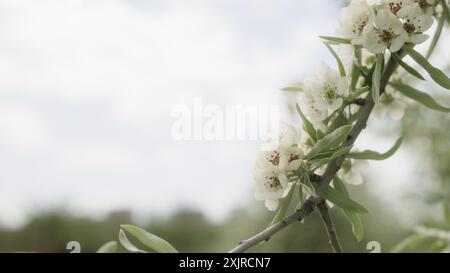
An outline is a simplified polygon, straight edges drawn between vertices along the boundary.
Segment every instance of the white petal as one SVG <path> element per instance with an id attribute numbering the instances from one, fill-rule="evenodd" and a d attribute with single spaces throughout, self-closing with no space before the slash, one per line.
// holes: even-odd
<path id="1" fill-rule="evenodd" d="M 360 172 L 361 172 L 368 169 L 369 167 L 369 161 L 365 160 L 355 160 L 354 159 L 352 169 L 353 167 L 355 171 Z"/>
<path id="2" fill-rule="evenodd" d="M 281 197 L 282 198 L 288 197 L 287 196 L 289 193 L 293 185 L 293 183 L 289 183 L 287 186 L 285 191 Z"/>
<path id="3" fill-rule="evenodd" d="M 284 154 L 280 154 L 279 165 L 278 165 L 281 170 L 287 169 L 285 168 L 288 166 L 288 162 L 289 160 L 288 156 Z"/>
<path id="4" fill-rule="evenodd" d="M 291 162 L 290 162 L 287 167 L 286 170 L 288 171 L 292 171 L 296 170 L 300 167 L 301 163 L 301 160 L 295 160 Z"/>
<path id="5" fill-rule="evenodd" d="M 376 117 L 381 118 L 385 118 L 387 113 L 387 111 L 386 106 L 382 105 L 383 104 L 378 104 L 374 109 L 374 113 Z"/>
<path id="6" fill-rule="evenodd" d="M 392 40 L 391 44 L 390 49 L 392 52 L 396 52 L 400 50 L 403 46 L 405 42 L 404 38 L 401 36 L 400 36 Z"/>
<path id="7" fill-rule="evenodd" d="M 359 185 L 363 183 L 363 177 L 357 172 L 352 170 L 347 173 L 346 172 L 345 178 L 347 179 L 344 181 L 351 185 Z"/>
<path id="8" fill-rule="evenodd" d="M 411 36 L 409 40 L 410 42 L 416 44 L 420 44 L 426 41 L 429 37 L 429 35 L 425 34 L 415 34 L 411 35 Z"/>
<path id="9" fill-rule="evenodd" d="M 289 181 L 287 177 L 284 173 L 281 174 L 280 175 L 279 173 L 278 178 L 281 184 L 283 189 L 286 187 L 287 187 Z"/>
<path id="10" fill-rule="evenodd" d="M 265 200 L 265 205 L 267 209 L 271 211 L 275 211 L 277 209 L 279 202 L 278 200 L 272 200 L 269 199 Z"/>

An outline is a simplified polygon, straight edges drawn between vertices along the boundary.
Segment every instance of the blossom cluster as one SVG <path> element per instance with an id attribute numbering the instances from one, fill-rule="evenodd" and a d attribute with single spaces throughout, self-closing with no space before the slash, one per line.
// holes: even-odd
<path id="1" fill-rule="evenodd" d="M 256 182 L 256 187 L 255 198 L 258 200 L 265 201 L 265 204 L 268 209 L 273 211 L 278 207 L 279 199 L 284 198 L 288 193 L 292 185 L 288 176 L 295 175 L 294 172 L 299 169 L 304 155 L 302 147 L 302 134 L 294 127 L 288 124 L 282 123 L 280 127 L 280 133 L 278 146 L 275 150 L 261 152 L 256 161 L 254 171 L 254 175 Z"/>
<path id="2" fill-rule="evenodd" d="M 433 25 L 433 12 L 436 2 L 435 0 L 381 0 L 377 1 L 361 0 L 353 0 L 350 5 L 342 10 L 338 35 L 344 38 L 351 39 L 352 44 L 362 46 L 374 54 L 379 54 L 388 49 L 392 52 L 396 52 L 400 50 L 405 43 L 418 44 L 425 42 L 428 38 L 428 34 L 423 34 Z"/>

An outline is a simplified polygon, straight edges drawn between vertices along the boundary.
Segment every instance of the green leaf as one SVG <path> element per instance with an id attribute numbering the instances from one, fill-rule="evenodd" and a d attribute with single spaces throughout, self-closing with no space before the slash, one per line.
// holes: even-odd
<path id="1" fill-rule="evenodd" d="M 352 159 L 363 160 L 375 160 L 379 161 L 388 159 L 390 157 L 396 153 L 396 152 L 401 146 L 403 139 L 401 136 L 396 142 L 393 147 L 388 150 L 387 152 L 383 153 L 379 153 L 374 151 L 368 150 L 360 152 L 354 152 L 350 153 L 347 157 Z"/>
<path id="2" fill-rule="evenodd" d="M 444 25 L 445 20 L 445 16 L 441 16 L 438 20 L 438 24 L 431 43 L 427 52 L 426 57 L 427 61 L 430 58 L 434 51 L 441 36 Z"/>
<path id="3" fill-rule="evenodd" d="M 408 72 L 412 75 L 421 80 L 425 80 L 425 78 L 418 72 L 412 67 L 405 63 L 397 53 L 393 53 L 392 55 L 396 62 Z"/>
<path id="4" fill-rule="evenodd" d="M 329 186 L 328 188 L 327 199 L 334 204 L 339 207 L 351 211 L 349 212 L 360 213 L 368 213 L 367 209 L 362 206 L 362 205 L 351 199 L 349 197 L 333 188 Z"/>
<path id="5" fill-rule="evenodd" d="M 341 111 L 331 124 L 327 130 L 327 134 L 331 133 L 332 132 L 338 128 L 342 127 L 343 126 L 348 125 L 348 123 L 349 123 L 347 118 Z"/>
<path id="6" fill-rule="evenodd" d="M 305 200 L 304 191 L 303 193 L 303 188 L 302 184 L 299 183 L 298 186 L 299 201 L 299 205 L 301 206 Z M 298 206 L 297 207 L 298 209 Z"/>
<path id="7" fill-rule="evenodd" d="M 342 155 L 346 154 L 352 147 L 353 146 L 349 146 L 342 148 L 343 147 L 339 147 L 332 150 L 326 152 L 320 153 L 309 159 L 308 160 L 310 163 L 317 160 L 328 159 L 334 159 Z"/>
<path id="8" fill-rule="evenodd" d="M 315 194 L 314 189 L 314 187 L 310 180 L 309 175 L 310 174 L 306 174 L 302 176 L 300 180 L 300 183 L 305 186 L 305 190 L 311 195 L 313 195 Z"/>
<path id="9" fill-rule="evenodd" d="M 116 241 L 110 241 L 101 246 L 97 251 L 97 253 L 116 253 L 118 245 Z"/>
<path id="10" fill-rule="evenodd" d="M 300 86 L 289 86 L 291 87 L 286 87 L 282 89 L 281 90 L 281 91 L 292 92 L 303 92 L 303 88 Z"/>
<path id="11" fill-rule="evenodd" d="M 391 83 L 389 84 L 404 95 L 420 103 L 429 108 L 437 111 L 446 112 L 450 112 L 450 108 L 445 107 L 439 104 L 428 94 L 418 90 L 410 86 L 402 84 L 396 83 Z"/>
<path id="12" fill-rule="evenodd" d="M 351 94 L 354 99 L 355 97 L 355 99 L 359 97 L 365 93 L 371 90 L 370 89 L 368 86 L 364 86 L 364 87 L 358 89 L 354 91 L 355 92 Z"/>
<path id="13" fill-rule="evenodd" d="M 362 52 L 360 47 L 355 47 L 354 50 L 354 56 L 355 60 L 353 66 L 352 66 L 351 85 L 350 84 L 352 92 L 354 90 L 355 90 L 357 85 L 360 74 L 361 58 Z"/>
<path id="14" fill-rule="evenodd" d="M 343 209 L 344 214 L 349 222 L 351 223 L 352 227 L 352 232 L 357 242 L 361 242 L 363 240 L 364 236 L 364 228 L 361 220 L 359 215 L 358 214 L 346 209 Z"/>
<path id="15" fill-rule="evenodd" d="M 443 87 L 447 89 L 450 89 L 450 79 L 447 77 L 445 73 L 431 65 L 426 58 L 416 51 L 411 47 L 409 45 L 405 45 L 404 48 L 408 55 L 413 59 L 426 70 L 432 79 L 438 84 Z"/>
<path id="16" fill-rule="evenodd" d="M 363 240 L 364 236 L 364 230 L 361 219 L 357 213 L 351 211 L 346 209 L 342 209 L 345 216 L 352 226 L 352 230 L 353 234 L 357 241 L 357 242 L 361 242 Z M 342 194 L 348 197 L 349 195 L 347 190 L 343 181 L 336 176 L 334 178 L 334 183 L 333 181 L 334 188 Z"/>
<path id="17" fill-rule="evenodd" d="M 445 241 L 441 239 L 439 239 L 435 241 L 430 247 L 429 253 L 440 253 L 444 251 L 447 247 L 448 243 Z"/>
<path id="18" fill-rule="evenodd" d="M 139 249 L 132 244 L 127 238 L 125 234 L 122 229 L 119 232 L 119 241 L 125 249 L 131 252 L 136 253 L 147 253 L 146 251 Z"/>
<path id="19" fill-rule="evenodd" d="M 351 44 L 351 40 L 349 39 L 342 38 L 329 36 L 319 36 L 321 39 L 338 44 Z"/>
<path id="20" fill-rule="evenodd" d="M 380 96 L 381 80 L 381 76 L 384 63 L 384 56 L 385 55 L 382 54 L 378 55 L 376 63 L 374 72 L 372 76 L 372 97 L 376 105 L 379 101 Z"/>
<path id="21" fill-rule="evenodd" d="M 376 61 L 371 67 L 364 77 L 365 78 L 364 85 L 365 86 L 372 86 L 373 76 L 374 73 L 376 68 Z"/>
<path id="22" fill-rule="evenodd" d="M 292 197 L 296 187 L 293 185 L 290 190 L 288 194 L 281 202 L 280 207 L 277 213 L 270 224 L 270 226 L 271 226 L 277 223 L 282 220 L 285 216 L 287 212 L 292 199 Z"/>
<path id="23" fill-rule="evenodd" d="M 359 107 L 359 108 L 356 113 L 353 113 L 349 118 L 348 117 L 349 121 L 350 124 L 354 122 L 359 119 L 361 112 L 362 114 L 363 107 Z"/>
<path id="24" fill-rule="evenodd" d="M 398 244 L 392 248 L 391 252 L 394 253 L 413 252 L 413 251 L 418 249 L 419 248 L 423 245 L 432 241 L 436 240 L 436 238 L 434 237 L 419 234 L 415 234 L 408 237 L 403 240 Z"/>
<path id="25" fill-rule="evenodd" d="M 448 6 L 446 2 L 446 0 L 441 0 L 441 3 L 443 7 L 443 18 L 444 16 L 449 24 L 450 22 L 450 11 Z"/>
<path id="26" fill-rule="evenodd" d="M 350 87 L 351 85 L 351 90 L 355 90 L 356 88 L 357 83 L 360 75 L 360 70 L 358 66 L 357 65 L 353 65 L 352 69 L 351 82 Z"/>
<path id="27" fill-rule="evenodd" d="M 333 183 L 334 189 L 346 196 L 348 197 L 349 195 L 349 193 L 343 181 L 337 176 L 336 175 L 333 179 Z"/>
<path id="28" fill-rule="evenodd" d="M 352 126 L 348 125 L 340 127 L 333 132 L 325 136 L 316 143 L 306 157 L 308 160 L 308 158 L 312 158 L 319 153 L 327 151 L 338 146 L 345 140 L 352 129 Z"/>
<path id="29" fill-rule="evenodd" d="M 317 137 L 317 133 L 313 125 L 307 118 L 303 113 L 300 108 L 298 104 L 296 104 L 297 111 L 299 114 L 303 122 L 305 129 L 305 130 L 311 138 L 315 141 L 316 141 Z"/>
<path id="30" fill-rule="evenodd" d="M 155 251 L 159 253 L 177 253 L 178 251 L 169 243 L 163 239 L 140 228 L 132 225 L 121 225 L 121 228 L 128 232 L 132 235 L 138 240 L 145 245 Z"/>
<path id="31" fill-rule="evenodd" d="M 353 146 L 348 146 L 343 148 L 339 148 L 332 152 L 317 155 L 315 158 L 308 161 L 311 165 L 311 169 L 315 170 L 316 169 L 343 155 L 347 155 L 350 150 L 351 150 Z"/>
<path id="32" fill-rule="evenodd" d="M 323 131 L 319 129 L 318 131 L 317 129 L 316 136 L 317 140 L 316 141 L 321 139 L 325 137 L 326 135 Z"/>
<path id="33" fill-rule="evenodd" d="M 335 59 L 338 66 L 338 67 L 340 74 L 341 77 L 345 77 L 346 75 L 345 69 L 343 64 L 339 56 L 335 51 L 328 43 L 324 42 L 325 45 L 328 49 Z"/>

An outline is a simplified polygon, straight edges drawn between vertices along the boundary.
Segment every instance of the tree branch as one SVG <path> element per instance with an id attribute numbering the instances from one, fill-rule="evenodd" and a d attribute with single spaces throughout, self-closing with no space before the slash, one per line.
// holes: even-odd
<path id="1" fill-rule="evenodd" d="M 278 232 L 294 222 L 301 221 L 307 216 L 312 213 L 315 207 L 324 200 L 314 196 L 310 196 L 303 204 L 302 207 L 293 213 L 289 215 L 281 221 L 275 224 L 263 231 L 246 240 L 240 242 L 238 246 L 229 251 L 229 253 L 242 253 L 261 242 L 266 240 L 271 237 Z"/>
<path id="2" fill-rule="evenodd" d="M 303 220 L 307 216 L 318 206 L 326 200 L 328 186 L 340 168 L 345 159 L 345 155 L 335 159 L 329 163 L 325 172 L 317 181 L 318 185 L 318 196 L 312 196 L 306 200 L 300 209 L 289 215 L 281 221 L 275 224 L 258 234 L 242 242 L 236 247 L 228 253 L 240 253 L 244 252 L 257 244 L 266 240 L 286 227 L 294 222 Z M 354 144 L 354 143 L 366 125 L 375 104 L 371 95 L 369 94 L 365 99 L 363 108 L 359 117 L 352 130 L 345 141 L 342 145 L 342 148 L 348 147 Z M 380 96 L 384 91 L 393 73 L 398 65 L 391 56 L 386 66 L 380 84 Z M 314 178 L 319 178 L 319 177 L 314 176 Z M 398 53 L 400 56 L 401 52 Z"/>
<path id="3" fill-rule="evenodd" d="M 317 207 L 321 217 L 328 235 L 330 245 L 335 253 L 342 253 L 342 248 L 341 248 L 339 240 L 331 217 L 326 202 L 323 202 L 317 205 Z"/>

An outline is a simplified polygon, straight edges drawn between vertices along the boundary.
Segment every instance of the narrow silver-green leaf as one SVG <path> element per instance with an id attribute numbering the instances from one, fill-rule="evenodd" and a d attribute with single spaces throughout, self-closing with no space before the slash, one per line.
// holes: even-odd
<path id="1" fill-rule="evenodd" d="M 316 141 L 321 139 L 325 137 L 326 135 L 326 133 L 319 129 L 316 131 Z"/>
<path id="2" fill-rule="evenodd" d="M 118 245 L 116 241 L 110 241 L 101 246 L 97 251 L 97 253 L 116 253 Z"/>
<path id="3" fill-rule="evenodd" d="M 349 124 L 347 117 L 341 112 L 338 115 L 331 124 L 327 130 L 327 134 L 331 133 L 332 132 L 336 129 Z"/>
<path id="4" fill-rule="evenodd" d="M 351 44 L 351 40 L 349 39 L 342 38 L 329 36 L 319 36 L 321 39 L 338 44 Z"/>
<path id="5" fill-rule="evenodd" d="M 296 104 L 296 108 L 301 118 L 305 128 L 305 130 L 311 138 L 315 141 L 316 141 L 317 137 L 317 133 L 313 125 L 303 113 L 300 108 L 298 104 Z"/>
<path id="6" fill-rule="evenodd" d="M 354 59 L 355 59 L 352 67 L 351 84 L 351 89 L 353 92 L 356 88 L 358 81 L 360 75 L 361 59 L 362 52 L 360 47 L 355 47 L 354 50 Z"/>
<path id="7" fill-rule="evenodd" d="M 443 106 L 439 104 L 428 94 L 424 92 L 418 90 L 410 86 L 402 84 L 396 83 L 390 83 L 391 86 L 400 92 L 404 95 L 420 103 L 429 108 L 437 111 L 446 112 L 450 112 L 450 108 L 446 107 Z"/>
<path id="8" fill-rule="evenodd" d="M 364 236 L 364 230 L 361 219 L 360 218 L 358 214 L 346 209 L 342 209 L 345 216 L 350 223 L 352 227 L 352 232 L 357 242 L 361 242 L 363 240 Z M 335 176 L 333 184 L 335 189 L 344 195 L 348 197 L 349 195 L 344 183 L 339 177 Z"/>
<path id="9" fill-rule="evenodd" d="M 322 152 L 325 152 L 340 145 L 346 139 L 352 128 L 352 126 L 348 125 L 340 127 L 331 133 L 325 136 L 316 143 L 306 157 L 307 158 L 312 158 L 318 154 Z"/>
<path id="10" fill-rule="evenodd" d="M 360 152 L 354 152 L 350 153 L 347 157 L 352 159 L 363 160 L 375 160 L 379 161 L 388 159 L 389 158 L 394 155 L 401 146 L 403 139 L 401 136 L 396 142 L 387 152 L 383 153 L 379 153 L 374 151 L 368 150 L 367 150 Z"/>
<path id="11" fill-rule="evenodd" d="M 446 0 L 441 0 L 441 2 L 443 9 L 443 18 L 444 16 L 449 24 L 450 22 L 450 12 L 448 4 L 447 5 Z"/>
<path id="12" fill-rule="evenodd" d="M 349 222 L 351 223 L 352 227 L 352 232 L 357 242 L 361 242 L 363 240 L 364 236 L 364 230 L 362 222 L 359 215 L 358 214 L 346 209 L 343 209 L 344 214 Z"/>
<path id="13" fill-rule="evenodd" d="M 339 207 L 351 211 L 349 212 L 360 213 L 368 213 L 367 209 L 363 206 L 350 198 L 344 194 L 329 186 L 328 188 L 327 199 L 334 204 Z"/>
<path id="14" fill-rule="evenodd" d="M 121 229 L 119 232 L 119 241 L 124 248 L 129 251 L 135 253 L 146 253 L 146 251 L 140 249 L 133 245 L 127 238 L 123 230 Z"/>
<path id="15" fill-rule="evenodd" d="M 421 80 L 425 80 L 425 78 L 418 72 L 412 67 L 410 66 L 402 60 L 400 56 L 397 55 L 397 53 L 393 53 L 392 55 L 396 62 L 403 68 L 412 75 Z"/>
<path id="16" fill-rule="evenodd" d="M 362 87 L 354 91 L 354 94 L 353 92 L 352 97 L 356 99 L 357 98 L 358 98 L 365 93 L 371 90 L 370 89 L 368 86 L 363 86 L 365 87 Z"/>
<path id="17" fill-rule="evenodd" d="M 445 73 L 430 64 L 427 59 L 408 45 L 405 45 L 404 48 L 408 55 L 413 59 L 426 70 L 432 79 L 438 84 L 443 87 L 447 89 L 450 89 L 450 80 Z"/>
<path id="18" fill-rule="evenodd" d="M 438 24 L 435 32 L 433 36 L 433 38 L 426 55 L 426 59 L 428 60 L 431 56 L 436 48 L 438 42 L 441 36 L 444 25 L 445 20 L 445 16 L 444 15 L 440 15 L 442 16 L 438 19 Z"/>
<path id="19" fill-rule="evenodd" d="M 121 228 L 128 232 L 132 235 L 138 240 L 145 245 L 155 251 L 159 253 L 177 253 L 178 251 L 169 243 L 163 239 L 140 228 L 132 225 L 121 225 Z"/>
<path id="20" fill-rule="evenodd" d="M 346 76 L 346 72 L 343 64 L 339 56 L 331 46 L 326 42 L 324 42 L 324 44 L 328 49 L 335 59 L 340 73 L 341 78 Z"/>
<path id="21" fill-rule="evenodd" d="M 312 183 L 311 182 L 308 174 L 304 174 L 300 180 L 300 182 L 304 187 L 305 185 L 305 189 L 310 195 L 314 195 L 315 193 L 315 189 Z"/>
<path id="22" fill-rule="evenodd" d="M 412 252 L 416 250 L 423 245 L 432 241 L 436 240 L 436 238 L 434 237 L 418 234 L 414 234 L 406 238 L 392 248 L 391 252 L 394 253 Z"/>
<path id="23" fill-rule="evenodd" d="M 292 92 L 303 92 L 303 88 L 300 86 L 290 86 L 288 87 L 282 88 L 281 91 Z"/>
<path id="24" fill-rule="evenodd" d="M 379 54 L 381 55 L 378 55 L 376 63 L 374 72 L 372 76 L 372 97 L 374 101 L 376 104 L 378 103 L 380 98 L 381 78 L 382 70 L 384 63 L 384 58 L 383 54 Z"/>
<path id="25" fill-rule="evenodd" d="M 293 185 L 290 190 L 286 197 L 282 200 L 279 208 L 277 213 L 270 224 L 270 226 L 271 226 L 277 223 L 282 220 L 285 216 L 287 212 L 291 202 L 293 194 L 295 190 L 295 185 Z"/>
<path id="26" fill-rule="evenodd" d="M 341 149 L 338 149 L 330 154 L 331 155 L 324 155 L 326 156 L 322 158 L 318 158 L 310 160 L 309 159 L 309 163 L 311 164 L 311 169 L 315 170 L 316 169 L 343 155 L 347 155 L 350 150 L 351 150 L 353 146 L 349 146 Z M 318 157 L 320 155 L 319 153 Z"/>
<path id="27" fill-rule="evenodd" d="M 299 183 L 298 186 L 299 202 L 300 207 L 302 203 L 303 205 L 303 203 L 305 199 L 304 193 L 303 190 L 303 185 Z M 297 207 L 298 209 L 298 206 Z"/>
<path id="28" fill-rule="evenodd" d="M 447 241 L 440 239 L 438 239 L 430 246 L 429 253 L 440 253 L 447 249 L 448 243 Z"/>

